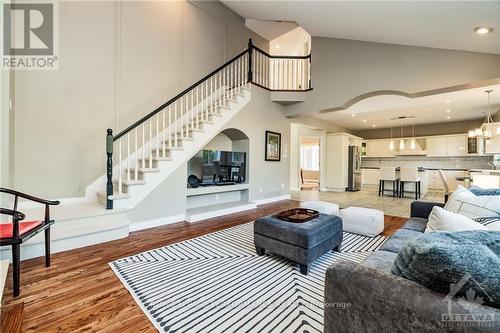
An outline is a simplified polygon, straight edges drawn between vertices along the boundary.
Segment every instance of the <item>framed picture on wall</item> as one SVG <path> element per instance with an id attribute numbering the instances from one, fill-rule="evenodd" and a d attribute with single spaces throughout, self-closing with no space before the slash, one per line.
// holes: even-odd
<path id="1" fill-rule="evenodd" d="M 280 161 L 281 159 L 281 134 L 276 132 L 268 131 L 266 131 L 265 134 L 266 135 L 265 142 L 265 160 L 268 161 Z"/>

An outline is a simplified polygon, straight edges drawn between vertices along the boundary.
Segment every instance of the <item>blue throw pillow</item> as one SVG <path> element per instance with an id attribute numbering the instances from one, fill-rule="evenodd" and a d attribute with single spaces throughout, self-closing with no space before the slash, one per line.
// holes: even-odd
<path id="1" fill-rule="evenodd" d="M 495 307 L 500 308 L 500 232 L 492 231 L 465 231 L 463 232 L 437 232 L 426 234 L 409 241 L 398 253 L 391 269 L 392 273 L 420 284 L 426 287 L 446 294 L 450 293 L 450 286 L 467 279 L 465 286 L 454 296 L 466 296 L 467 290 L 472 290 L 483 299 L 484 304 Z"/>
<path id="2" fill-rule="evenodd" d="M 484 189 L 477 186 L 471 186 L 468 190 L 477 196 L 489 196 L 500 195 L 500 188 L 494 188 Z"/>

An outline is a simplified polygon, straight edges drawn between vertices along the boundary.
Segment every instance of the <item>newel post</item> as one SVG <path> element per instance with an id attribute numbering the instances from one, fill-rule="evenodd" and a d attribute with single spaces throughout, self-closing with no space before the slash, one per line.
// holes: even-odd
<path id="1" fill-rule="evenodd" d="M 113 209 L 113 201 L 108 198 L 113 194 L 113 182 L 112 184 L 113 169 L 112 171 L 113 165 L 112 159 L 113 151 L 113 134 L 112 129 L 107 129 L 106 142 L 107 165 L 106 172 L 107 177 L 106 190 L 106 209 Z"/>
<path id="2" fill-rule="evenodd" d="M 252 82 L 253 80 L 252 60 L 253 45 L 252 40 L 250 37 L 248 44 L 248 82 Z"/>

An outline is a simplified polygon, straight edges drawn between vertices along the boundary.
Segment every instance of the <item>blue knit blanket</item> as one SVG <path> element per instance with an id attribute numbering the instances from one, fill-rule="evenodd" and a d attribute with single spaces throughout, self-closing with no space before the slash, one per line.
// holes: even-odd
<path id="1" fill-rule="evenodd" d="M 467 231 L 463 232 L 436 232 L 423 235 L 410 241 L 400 250 L 391 270 L 393 274 L 406 278 L 434 290 L 448 294 L 452 284 L 465 283 L 461 289 L 456 293 L 455 297 L 466 297 L 467 290 L 472 290 L 483 299 L 484 304 L 495 307 L 500 308 L 500 232 L 492 231 Z"/>

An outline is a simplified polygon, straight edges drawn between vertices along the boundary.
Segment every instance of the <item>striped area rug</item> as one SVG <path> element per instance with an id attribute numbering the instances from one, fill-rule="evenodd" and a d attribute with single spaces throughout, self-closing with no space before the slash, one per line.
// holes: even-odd
<path id="1" fill-rule="evenodd" d="M 298 266 L 279 256 L 267 253 L 262 257 L 256 255 L 253 242 L 253 222 L 153 250 L 111 262 L 110 266 L 157 329 L 164 332 L 323 332 L 323 313 L 324 279 L 326 269 L 338 259 L 361 262 L 372 252 L 379 248 L 386 239 L 382 236 L 372 238 L 345 232 L 341 252 L 329 252 L 313 263 L 307 276 L 301 275 Z"/>

